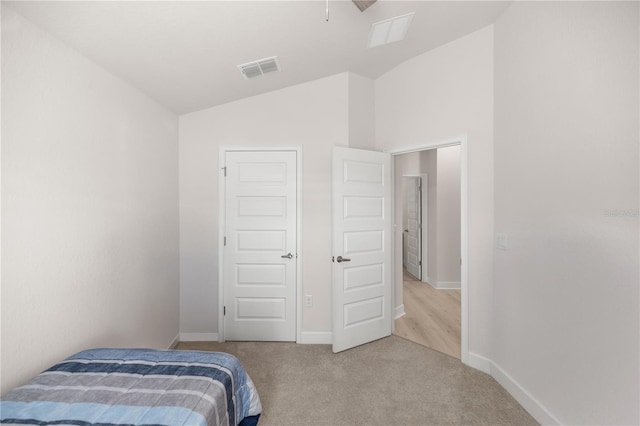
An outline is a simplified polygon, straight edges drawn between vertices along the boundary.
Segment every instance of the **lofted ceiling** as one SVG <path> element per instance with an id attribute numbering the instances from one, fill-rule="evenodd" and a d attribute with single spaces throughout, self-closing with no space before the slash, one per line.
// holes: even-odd
<path id="1" fill-rule="evenodd" d="M 329 5 L 329 22 L 325 20 L 326 2 L 310 0 L 290 1 L 27 1 L 3 2 L 35 24 L 176 113 L 183 114 L 342 72 L 350 71 L 371 78 L 376 78 L 408 59 L 493 23 L 509 5 L 509 1 L 413 1 L 379 0 L 362 13 L 350 0 L 331 1 Z M 404 41 L 368 49 L 367 42 L 371 23 L 415 11 L 415 16 Z M 241 75 L 236 65 L 277 55 L 281 71 L 248 80 Z"/>

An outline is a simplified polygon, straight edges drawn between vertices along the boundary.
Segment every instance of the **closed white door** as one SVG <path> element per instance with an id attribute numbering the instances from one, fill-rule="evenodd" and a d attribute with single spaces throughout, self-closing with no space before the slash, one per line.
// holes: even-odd
<path id="1" fill-rule="evenodd" d="M 297 213 L 297 153 L 292 151 L 251 151 L 247 152 L 226 152 L 225 202 L 224 291 L 224 334 L 226 340 L 260 341 L 296 341 L 296 293 L 297 241 L 296 231 Z"/>
<path id="2" fill-rule="evenodd" d="M 404 237 L 406 249 L 404 263 L 407 270 L 410 274 L 419 279 L 422 279 L 421 263 L 421 230 L 422 226 L 421 219 L 421 177 L 404 177 L 405 191 L 405 201 L 406 227 L 404 231 Z"/>
<path id="3" fill-rule="evenodd" d="M 333 152 L 333 206 L 333 351 L 338 352 L 387 336 L 391 334 L 391 255 L 392 251 L 391 228 L 391 156 L 385 153 L 336 147 Z"/>

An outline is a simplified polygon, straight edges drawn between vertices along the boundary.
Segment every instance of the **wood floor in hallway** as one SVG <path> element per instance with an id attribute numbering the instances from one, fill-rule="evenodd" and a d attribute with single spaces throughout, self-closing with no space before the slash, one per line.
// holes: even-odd
<path id="1" fill-rule="evenodd" d="M 449 290 L 435 289 L 430 285 L 421 281 L 404 271 L 403 284 L 403 296 L 405 315 L 395 321 L 395 329 L 394 334 L 422 345 L 441 352 L 459 359 L 461 348 L 461 295 L 460 290 Z"/>

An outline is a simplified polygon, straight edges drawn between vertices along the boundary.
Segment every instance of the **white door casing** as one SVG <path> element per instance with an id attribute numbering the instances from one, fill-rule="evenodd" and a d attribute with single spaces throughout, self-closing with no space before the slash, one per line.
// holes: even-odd
<path id="1" fill-rule="evenodd" d="M 392 328 L 391 263 L 393 243 L 391 239 L 391 156 L 385 153 L 347 148 L 334 147 L 332 172 L 333 258 L 332 266 L 333 296 L 333 352 L 339 352 L 390 335 Z"/>
<path id="2" fill-rule="evenodd" d="M 297 211 L 297 160 L 295 151 L 227 151 L 225 155 L 224 210 L 225 217 L 223 281 L 224 285 L 224 339 L 229 340 L 272 341 L 296 341 Z"/>
<path id="3" fill-rule="evenodd" d="M 469 207 L 468 154 L 468 143 L 466 135 L 461 135 L 450 139 L 435 141 L 391 149 L 386 152 L 394 156 L 409 153 L 457 145 L 461 147 L 460 165 L 461 187 L 461 298 L 461 362 L 486 372 L 488 368 L 483 362 L 469 353 L 469 284 L 468 280 L 469 232 Z M 423 184 L 427 188 L 426 175 L 422 174 Z M 423 212 L 429 211 L 424 204 Z M 422 230 L 427 230 L 425 225 Z M 424 196 L 425 202 L 428 197 Z M 429 249 L 426 245 L 425 251 Z M 424 237 L 423 241 L 428 240 Z"/>
<path id="4" fill-rule="evenodd" d="M 405 213 L 407 221 L 404 231 L 404 239 L 406 242 L 406 268 L 409 273 L 420 280 L 422 277 L 421 233 L 422 224 L 421 217 L 421 177 L 404 177 L 405 189 Z"/>

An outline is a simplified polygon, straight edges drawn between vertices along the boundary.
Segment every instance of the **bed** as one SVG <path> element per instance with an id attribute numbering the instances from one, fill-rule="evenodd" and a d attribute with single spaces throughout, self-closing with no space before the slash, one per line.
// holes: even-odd
<path id="1" fill-rule="evenodd" d="M 251 426 L 256 424 L 262 410 L 260 400 L 254 385 L 237 358 L 227 353 L 169 350 L 135 349 L 92 349 L 75 354 L 43 372 L 27 383 L 8 392 L 0 403 L 0 424 L 71 425 L 101 424 L 106 425 L 234 425 Z"/>

